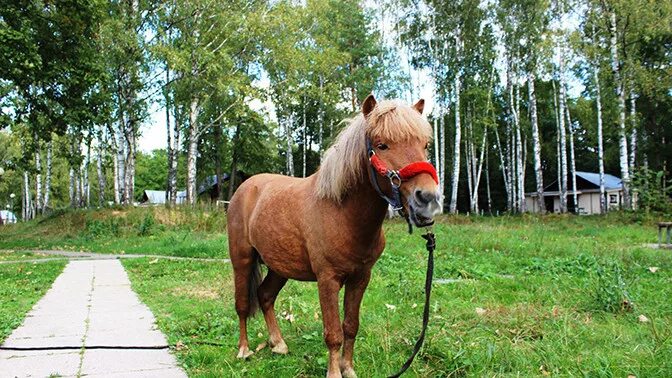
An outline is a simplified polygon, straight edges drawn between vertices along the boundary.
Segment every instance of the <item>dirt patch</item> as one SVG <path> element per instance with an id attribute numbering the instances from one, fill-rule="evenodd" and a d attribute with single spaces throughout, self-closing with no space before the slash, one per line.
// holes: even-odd
<path id="1" fill-rule="evenodd" d="M 199 299 L 218 299 L 223 297 L 220 292 L 214 288 L 202 287 L 179 287 L 172 290 L 172 294 L 176 296 L 186 296 Z"/>

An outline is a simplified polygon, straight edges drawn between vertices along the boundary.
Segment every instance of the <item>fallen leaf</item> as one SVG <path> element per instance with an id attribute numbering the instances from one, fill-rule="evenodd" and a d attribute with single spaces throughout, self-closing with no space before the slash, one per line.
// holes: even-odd
<path id="1" fill-rule="evenodd" d="M 633 374 L 630 374 L 626 377 L 629 378 L 637 378 L 637 376 Z"/>
<path id="2" fill-rule="evenodd" d="M 32 271 L 28 271 L 27 273 L 26 271 L 26 275 L 31 275 L 32 273 Z"/>
<path id="3" fill-rule="evenodd" d="M 149 260 L 149 264 L 154 264 L 158 262 L 158 258 L 156 258 L 150 261 Z"/>
<path id="4" fill-rule="evenodd" d="M 175 349 L 179 351 L 180 351 L 187 348 L 186 347 L 182 341 L 178 341 L 175 345 Z"/>
<path id="5" fill-rule="evenodd" d="M 641 314 L 638 318 L 639 322 L 644 323 L 650 322 L 649 321 L 648 317 L 644 316 L 646 315 Z"/>
<path id="6" fill-rule="evenodd" d="M 652 267 L 649 267 L 648 270 L 652 273 L 656 273 L 659 269 L 659 267 L 655 267 L 656 266 Z"/>
<path id="7" fill-rule="evenodd" d="M 550 372 L 549 372 L 545 369 L 544 365 L 541 365 L 539 369 L 539 370 L 543 376 L 550 376 Z"/>
<path id="8" fill-rule="evenodd" d="M 483 315 L 488 311 L 483 308 L 477 307 L 475 310 L 477 315 Z"/>
<path id="9" fill-rule="evenodd" d="M 552 311 L 553 317 L 557 317 L 559 314 L 559 308 L 556 306 L 554 306 Z"/>
<path id="10" fill-rule="evenodd" d="M 413 303 L 411 307 L 413 308 L 417 308 L 418 304 L 417 306 L 417 303 Z"/>
<path id="11" fill-rule="evenodd" d="M 285 319 L 291 323 L 293 323 L 295 319 L 294 315 L 290 313 L 285 316 Z"/>
<path id="12" fill-rule="evenodd" d="M 255 352 L 258 352 L 263 349 L 267 346 L 267 342 L 262 342 L 262 343 L 258 345 L 255 349 Z"/>
<path id="13" fill-rule="evenodd" d="M 385 304 L 386 307 L 390 310 L 395 310 L 396 308 L 396 306 L 391 304 Z"/>

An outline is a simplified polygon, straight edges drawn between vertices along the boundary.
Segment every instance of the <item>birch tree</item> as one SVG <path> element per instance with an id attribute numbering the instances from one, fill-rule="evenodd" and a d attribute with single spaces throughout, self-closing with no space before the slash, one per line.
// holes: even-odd
<path id="1" fill-rule="evenodd" d="M 624 83 L 621 72 L 621 65 L 618 54 L 618 41 L 619 37 L 618 32 L 616 14 L 614 10 L 609 8 L 605 5 L 605 12 L 609 20 L 609 41 L 612 73 L 613 77 L 616 95 L 618 99 L 619 151 L 619 157 L 621 172 L 621 178 L 623 185 L 623 207 L 626 209 L 632 209 L 632 204 L 630 190 L 630 173 L 628 157 L 628 147 L 625 122 L 626 116 L 625 92 Z"/>

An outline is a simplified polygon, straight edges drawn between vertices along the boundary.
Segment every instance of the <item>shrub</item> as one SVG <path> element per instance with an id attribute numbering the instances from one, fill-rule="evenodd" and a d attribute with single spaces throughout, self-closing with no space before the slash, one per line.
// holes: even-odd
<path id="1" fill-rule="evenodd" d="M 147 212 L 145 216 L 141 222 L 138 227 L 138 235 L 141 236 L 146 236 L 151 235 L 153 226 L 155 225 L 155 222 L 153 214 L 151 212 Z"/>
<path id="2" fill-rule="evenodd" d="M 91 237 L 112 236 L 120 236 L 120 221 L 115 218 L 109 218 L 105 220 L 87 220 L 86 225 L 85 232 L 87 236 Z"/>
<path id="3" fill-rule="evenodd" d="M 672 214 L 672 180 L 666 180 L 664 171 L 653 171 L 647 168 L 642 168 L 633 174 L 633 184 L 637 197 L 639 208 L 649 212 L 658 212 L 668 214 Z"/>

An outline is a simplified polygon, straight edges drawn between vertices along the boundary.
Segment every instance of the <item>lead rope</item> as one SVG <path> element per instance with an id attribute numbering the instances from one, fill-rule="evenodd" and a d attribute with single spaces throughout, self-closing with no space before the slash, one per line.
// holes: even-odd
<path id="1" fill-rule="evenodd" d="M 428 252 L 428 256 L 425 286 L 425 300 L 423 316 L 422 329 L 421 333 L 415 344 L 413 352 L 398 372 L 388 377 L 391 378 L 395 378 L 400 376 L 409 368 L 418 352 L 421 348 L 424 341 L 427 326 L 429 319 L 430 300 L 433 276 L 434 261 L 433 257 L 433 253 L 435 249 L 435 236 L 432 231 L 431 226 L 422 237 L 426 240 L 426 248 Z"/>

